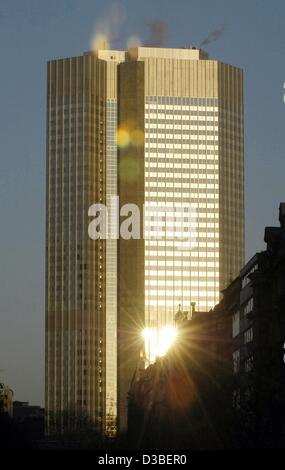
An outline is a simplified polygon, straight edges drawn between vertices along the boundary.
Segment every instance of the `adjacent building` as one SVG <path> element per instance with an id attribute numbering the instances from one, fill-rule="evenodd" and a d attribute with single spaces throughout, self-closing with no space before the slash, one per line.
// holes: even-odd
<path id="1" fill-rule="evenodd" d="M 179 311 L 176 316 L 177 337 L 173 345 L 164 357 L 158 358 L 155 363 L 143 370 L 137 369 L 133 377 L 129 392 L 128 405 L 128 436 L 131 444 L 135 448 L 189 448 L 193 449 L 212 448 L 224 448 L 231 433 L 231 429 L 226 429 L 225 423 L 230 428 L 231 422 L 232 372 L 231 353 L 232 349 L 231 330 L 231 318 L 226 309 L 217 308 L 208 312 L 192 312 L 191 320 L 187 319 L 185 312 Z"/>
<path id="2" fill-rule="evenodd" d="M 11 418 L 13 415 L 13 398 L 14 394 L 12 390 L 6 385 L 4 383 L 0 383 L 0 412 L 7 413 Z"/>
<path id="3" fill-rule="evenodd" d="M 46 410 L 56 427 L 63 426 L 63 414 L 87 415 L 106 435 L 114 435 L 118 424 L 122 431 L 127 425 L 127 395 L 133 372 L 139 363 L 151 364 L 160 352 L 159 339 L 173 323 L 173 315 L 180 303 L 184 311 L 190 311 L 191 303 L 195 302 L 197 311 L 210 310 L 219 300 L 221 291 L 232 277 L 237 275 L 244 261 L 243 86 L 243 74 L 241 69 L 210 59 L 204 51 L 195 48 L 175 49 L 140 47 L 122 51 L 99 50 L 76 57 L 50 61 L 48 65 L 47 116 L 47 198 L 46 239 Z M 119 208 L 129 204 L 138 215 L 140 228 L 139 235 L 129 239 L 106 236 L 92 241 L 87 226 L 97 213 L 89 208 L 96 203 L 111 206 L 114 196 L 119 196 Z M 142 331 L 146 328 L 151 332 L 151 339 L 143 348 Z M 118 221 L 125 220 L 129 213 L 125 210 Z M 110 226 L 117 223 L 107 215 Z"/>
<path id="4" fill-rule="evenodd" d="M 43 419 L 44 417 L 45 412 L 44 408 L 41 407 L 36 405 L 31 405 L 27 402 L 14 401 L 13 404 L 13 417 L 15 421 L 19 421 L 19 422 L 23 421 L 28 418 L 29 419 L 33 419 L 38 418 Z"/>
<path id="5" fill-rule="evenodd" d="M 232 319 L 233 350 L 232 354 L 234 379 L 233 384 L 233 405 L 237 413 L 246 425 L 246 438 L 252 445 L 266 447 L 283 447 L 285 442 L 285 422 L 284 418 L 285 404 L 284 398 L 285 394 L 285 203 L 281 203 L 279 211 L 280 227 L 266 227 L 264 238 L 268 249 L 253 256 L 241 271 L 239 276 L 224 292 L 224 297 L 228 302 L 230 298 L 232 307 L 230 311 Z"/>

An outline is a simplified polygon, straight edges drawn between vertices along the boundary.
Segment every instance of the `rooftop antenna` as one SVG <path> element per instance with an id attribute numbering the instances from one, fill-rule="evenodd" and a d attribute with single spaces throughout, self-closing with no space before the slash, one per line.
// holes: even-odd
<path id="1" fill-rule="evenodd" d="M 192 319 L 195 315 L 196 311 L 196 302 L 191 302 L 191 317 Z"/>

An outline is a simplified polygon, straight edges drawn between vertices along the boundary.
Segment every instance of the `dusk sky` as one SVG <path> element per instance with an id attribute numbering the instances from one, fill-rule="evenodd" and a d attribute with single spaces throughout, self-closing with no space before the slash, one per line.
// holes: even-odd
<path id="1" fill-rule="evenodd" d="M 44 404 L 44 286 L 45 170 L 46 63 L 48 59 L 79 55 L 89 50 L 96 22 L 112 17 L 112 2 L 91 0 L 0 0 L 0 48 L 1 54 L 0 97 L 1 108 L 0 119 L 0 217 L 0 378 L 14 390 L 16 399 L 36 404 Z M 263 238 L 264 226 L 278 224 L 278 206 L 280 201 L 285 201 L 284 177 L 285 173 L 285 105 L 283 100 L 285 76 L 285 34 L 284 30 L 285 4 L 282 0 L 269 1 L 189 0 L 164 1 L 160 0 L 128 1 L 119 2 L 120 20 L 116 26 L 116 49 L 125 49 L 128 36 L 135 35 L 145 41 L 148 37 L 148 22 L 156 20 L 164 21 L 168 26 L 167 47 L 183 47 L 190 43 L 197 46 L 214 31 L 222 32 L 218 40 L 204 47 L 212 58 L 243 68 L 245 81 L 245 182 L 246 260 L 264 248 Z"/>

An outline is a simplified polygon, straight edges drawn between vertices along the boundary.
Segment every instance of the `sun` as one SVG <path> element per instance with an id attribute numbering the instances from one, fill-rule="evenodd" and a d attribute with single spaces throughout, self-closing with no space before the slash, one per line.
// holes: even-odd
<path id="1" fill-rule="evenodd" d="M 177 329 L 173 326 L 165 326 L 158 328 L 152 328 L 148 327 L 143 330 L 143 336 L 145 343 L 145 353 L 146 359 L 148 363 L 153 363 L 156 359 L 156 358 L 164 356 L 175 341 L 177 334 Z"/>

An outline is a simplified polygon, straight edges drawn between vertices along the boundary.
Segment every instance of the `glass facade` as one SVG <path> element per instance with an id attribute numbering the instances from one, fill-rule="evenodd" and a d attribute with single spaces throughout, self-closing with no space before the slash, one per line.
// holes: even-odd
<path id="1" fill-rule="evenodd" d="M 46 393 L 47 429 L 49 433 L 56 432 L 68 425 L 70 419 L 75 416 L 88 416 L 101 430 L 105 415 L 105 327 L 104 323 L 105 307 L 104 279 L 105 265 L 105 244 L 102 239 L 92 243 L 88 236 L 88 208 L 94 200 L 105 202 L 105 161 L 103 157 L 105 150 L 105 124 L 106 106 L 103 87 L 101 96 L 94 94 L 94 72 L 97 67 L 98 77 L 104 77 L 103 64 L 98 64 L 90 57 L 80 57 L 49 62 L 48 67 L 47 154 L 47 202 L 46 225 Z M 83 72 L 88 79 L 82 80 Z"/>
<path id="2" fill-rule="evenodd" d="M 106 242 L 106 425 L 106 434 L 110 436 L 115 435 L 116 431 L 117 405 L 117 240 L 109 236 Z M 107 99 L 106 118 L 106 204 L 108 209 L 110 233 L 113 229 L 112 225 L 116 222 L 111 216 L 111 209 L 113 198 L 117 196 L 117 145 L 116 141 L 117 121 L 117 99 Z"/>
<path id="3" fill-rule="evenodd" d="M 159 338 L 161 328 L 172 325 L 175 313 L 180 303 L 183 310 L 190 312 L 192 302 L 195 302 L 197 311 L 209 311 L 219 300 L 220 291 L 219 280 L 219 116 L 218 99 L 198 99 L 182 97 L 148 96 L 145 101 L 145 290 L 145 304 L 146 326 L 156 331 Z M 155 359 L 154 354 L 160 348 L 153 344 L 153 352 L 147 345 L 150 362 Z"/>
<path id="4" fill-rule="evenodd" d="M 118 428 L 127 429 L 127 397 L 133 372 L 144 359 L 141 355 L 145 330 L 148 362 L 165 353 L 167 344 L 174 339 L 173 321 L 179 306 L 190 314 L 192 303 L 198 311 L 209 311 L 219 300 L 220 291 L 239 270 L 243 262 L 243 87 L 242 70 L 207 58 L 207 54 L 196 49 L 136 48 L 127 52 L 100 50 L 76 57 L 52 61 L 48 64 L 46 265 L 46 411 L 58 416 L 64 411 L 86 415 L 94 421 L 101 432 L 113 436 Z M 132 203 L 145 210 L 144 239 L 126 241 L 109 236 L 105 239 L 91 240 L 88 234 L 90 219 L 89 208 L 97 202 L 111 207 L 117 195 L 121 205 Z M 116 148 L 116 130 L 122 131 L 128 141 Z M 111 220 L 112 210 L 108 210 L 110 230 L 115 234 L 117 220 Z"/>

